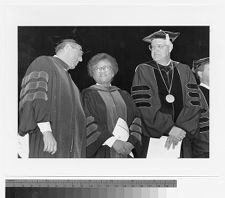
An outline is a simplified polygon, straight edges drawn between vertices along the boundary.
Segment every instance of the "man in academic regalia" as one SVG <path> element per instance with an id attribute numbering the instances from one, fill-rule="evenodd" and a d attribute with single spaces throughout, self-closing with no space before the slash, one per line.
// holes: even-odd
<path id="1" fill-rule="evenodd" d="M 140 111 L 142 116 L 143 130 L 144 137 L 143 138 L 143 146 L 142 157 L 146 157 L 147 154 L 150 137 L 159 138 L 163 136 L 168 136 L 165 147 L 169 149 L 171 145 L 176 146 L 180 140 L 182 143 L 182 148 L 181 157 L 191 157 L 190 150 L 190 143 L 189 139 L 195 134 L 198 127 L 200 106 L 199 95 L 198 88 L 193 73 L 187 65 L 171 60 L 170 54 L 173 48 L 173 43 L 180 33 L 176 32 L 177 33 L 160 30 L 144 38 L 143 41 L 149 43 L 149 47 L 153 60 L 141 64 L 137 66 L 133 80 L 133 83 L 131 91 L 133 99 Z"/>
<path id="2" fill-rule="evenodd" d="M 193 158 L 209 158 L 209 57 L 206 57 L 193 62 L 193 70 L 199 79 L 200 81 L 199 90 L 200 88 L 201 107 L 201 111 L 199 123 L 199 128 L 198 132 L 192 140 L 192 154 Z"/>
<path id="3" fill-rule="evenodd" d="M 66 39 L 57 45 L 55 50 L 56 54 L 53 57 L 49 56 L 41 56 L 37 58 L 30 64 L 22 81 L 20 96 L 19 109 L 20 120 L 19 123 L 19 135 L 22 136 L 29 135 L 29 158 L 60 158 L 81 157 L 85 157 L 86 143 L 85 144 L 86 135 L 85 137 L 86 118 L 81 103 L 79 90 L 72 80 L 68 70 L 76 67 L 78 63 L 82 61 L 82 56 L 83 54 L 81 46 L 72 39 Z"/>

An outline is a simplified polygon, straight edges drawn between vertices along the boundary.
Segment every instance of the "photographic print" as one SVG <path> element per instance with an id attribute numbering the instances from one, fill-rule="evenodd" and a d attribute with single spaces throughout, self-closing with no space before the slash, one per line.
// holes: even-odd
<path id="1" fill-rule="evenodd" d="M 18 26 L 18 103 L 19 121 L 18 125 L 19 157 L 42 158 L 177 158 L 209 158 L 209 38 L 210 26 L 68 26 L 37 26 Z"/>
<path id="2" fill-rule="evenodd" d="M 154 197 L 161 198 L 212 197 L 224 195 L 224 183 L 223 114 L 224 100 L 223 83 L 224 29 L 222 22 L 224 11 L 223 6 L 216 1 L 210 2 L 167 2 L 158 1 L 154 3 L 113 1 L 109 4 L 103 2 L 96 4 L 84 0 L 79 3 L 54 2 L 16 3 L 7 2 L 5 6 L 0 7 L 1 37 L 1 83 L 2 87 L 1 98 L 1 142 L 0 195 L 5 198 L 36 197 Z M 157 186 L 147 186 L 141 181 L 146 181 Z M 168 187 L 168 181 L 174 181 L 173 186 Z M 209 77 L 211 90 L 209 94 Z M 209 114 L 209 100 L 211 105 Z"/>

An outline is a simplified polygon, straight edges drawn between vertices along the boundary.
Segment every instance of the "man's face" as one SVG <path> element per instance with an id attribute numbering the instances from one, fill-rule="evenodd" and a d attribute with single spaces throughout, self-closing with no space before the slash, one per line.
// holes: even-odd
<path id="1" fill-rule="evenodd" d="M 166 43 L 166 40 L 164 39 L 160 39 L 161 38 L 157 39 L 153 39 L 150 45 L 151 55 L 154 61 L 155 60 L 157 62 L 168 60 L 169 57 L 170 59 L 170 52 L 169 47 Z"/>
<path id="2" fill-rule="evenodd" d="M 82 48 L 80 45 L 76 44 L 72 44 L 74 43 L 70 44 L 70 48 L 68 50 L 68 54 L 70 65 L 69 63 L 70 69 L 74 69 L 80 61 L 81 63 L 82 61 L 82 57 L 83 53 Z"/>
<path id="3" fill-rule="evenodd" d="M 205 64 L 204 67 L 204 69 L 202 73 L 202 77 L 205 81 L 209 82 L 209 64 Z"/>
<path id="4" fill-rule="evenodd" d="M 209 63 L 208 63 L 203 66 L 199 66 L 204 68 L 202 69 L 204 70 L 199 70 L 197 73 L 199 77 L 201 82 L 204 83 L 209 84 Z"/>

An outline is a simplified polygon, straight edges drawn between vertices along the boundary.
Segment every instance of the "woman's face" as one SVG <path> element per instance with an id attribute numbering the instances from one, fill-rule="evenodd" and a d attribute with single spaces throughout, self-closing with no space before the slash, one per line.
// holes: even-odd
<path id="1" fill-rule="evenodd" d="M 111 83 L 112 79 L 114 75 L 114 71 L 113 73 L 111 62 L 106 59 L 100 61 L 94 66 L 93 77 L 96 83 L 103 84 L 103 85 L 106 84 L 106 85 Z"/>

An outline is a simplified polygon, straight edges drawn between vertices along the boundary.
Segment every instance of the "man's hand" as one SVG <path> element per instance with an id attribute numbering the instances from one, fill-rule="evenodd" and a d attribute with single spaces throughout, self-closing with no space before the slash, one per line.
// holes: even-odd
<path id="1" fill-rule="evenodd" d="M 44 150 L 43 148 L 44 153 L 45 152 L 48 152 L 53 155 L 57 150 L 57 143 L 51 131 L 45 131 L 47 132 L 43 132 Z"/>
<path id="2" fill-rule="evenodd" d="M 179 141 L 184 140 L 182 139 L 186 136 L 186 132 L 182 129 L 175 126 L 173 126 L 169 133 L 169 137 L 170 136 L 178 140 Z"/>
<path id="3" fill-rule="evenodd" d="M 132 144 L 129 142 L 125 142 L 124 145 L 125 153 L 123 154 L 128 155 L 129 155 L 134 147 L 133 144 Z"/>
<path id="4" fill-rule="evenodd" d="M 120 154 L 124 154 L 125 152 L 126 151 L 124 145 L 126 143 L 120 140 L 116 140 L 112 146 L 116 152 Z"/>
<path id="5" fill-rule="evenodd" d="M 171 136 L 169 136 L 166 141 L 165 145 L 165 149 L 166 147 L 168 151 L 169 150 L 171 146 L 172 145 L 174 146 L 172 148 L 174 149 L 176 145 L 177 145 L 179 141 L 175 138 Z"/>
<path id="6" fill-rule="evenodd" d="M 170 149 L 171 145 L 173 145 L 173 149 L 174 149 L 176 145 L 177 145 L 180 140 L 181 142 L 186 135 L 186 132 L 182 129 L 178 127 L 174 126 L 170 131 L 169 133 L 169 137 L 167 139 L 165 144 L 165 148 Z"/>

